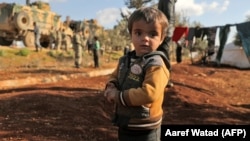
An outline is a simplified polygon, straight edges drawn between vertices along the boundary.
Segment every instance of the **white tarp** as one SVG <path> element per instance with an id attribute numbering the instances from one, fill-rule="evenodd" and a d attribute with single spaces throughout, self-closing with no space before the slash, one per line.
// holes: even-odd
<path id="1" fill-rule="evenodd" d="M 234 43 L 229 43 L 225 45 L 221 59 L 220 64 L 223 64 L 233 66 L 238 68 L 245 69 L 250 68 L 250 63 L 247 58 L 243 48 L 238 46 L 235 46 Z M 217 49 L 215 53 L 211 56 L 211 61 L 216 62 Z"/>

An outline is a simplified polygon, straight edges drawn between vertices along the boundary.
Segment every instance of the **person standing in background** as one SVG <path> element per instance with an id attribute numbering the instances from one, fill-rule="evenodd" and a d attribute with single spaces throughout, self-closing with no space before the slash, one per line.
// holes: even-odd
<path id="1" fill-rule="evenodd" d="M 176 46 L 177 44 L 176 49 L 176 61 L 177 63 L 181 63 L 182 61 L 182 49 L 183 47 L 187 47 L 188 42 L 186 40 L 184 35 L 177 41 Z"/>
<path id="2" fill-rule="evenodd" d="M 87 45 L 88 53 L 88 54 L 92 54 L 93 46 L 93 41 L 92 37 L 89 37 L 86 44 Z"/>
<path id="3" fill-rule="evenodd" d="M 76 68 L 80 68 L 80 66 L 82 63 L 82 57 L 83 43 L 82 30 L 78 29 L 76 32 L 75 34 L 74 32 L 73 39 L 73 47 L 75 55 L 75 62 L 74 60 L 75 66 Z"/>
<path id="4" fill-rule="evenodd" d="M 65 29 L 62 29 L 62 45 L 61 45 L 63 50 L 68 51 L 69 47 L 69 41 L 67 39 L 67 34 L 65 33 Z"/>
<path id="5" fill-rule="evenodd" d="M 51 50 L 55 48 L 56 32 L 54 28 L 54 26 L 52 26 L 50 32 L 50 48 Z"/>
<path id="6" fill-rule="evenodd" d="M 36 52 L 43 50 L 42 49 L 41 45 L 40 44 L 40 39 L 41 35 L 40 34 L 40 30 L 36 22 L 33 23 L 34 27 L 35 41 Z"/>
<path id="7" fill-rule="evenodd" d="M 170 62 L 171 62 L 170 59 L 169 49 L 170 49 L 172 38 L 174 32 L 175 26 L 175 3 L 178 1 L 176 0 L 159 0 L 158 7 L 158 9 L 162 11 L 168 19 L 169 25 L 166 36 L 162 43 L 159 47 L 158 50 L 163 52 L 166 55 Z M 168 82 L 167 87 L 173 87 L 174 84 L 173 83 L 170 78 L 170 80 Z M 170 71 L 171 73 L 171 68 Z"/>
<path id="8" fill-rule="evenodd" d="M 94 36 L 93 51 L 94 65 L 95 68 L 98 68 L 99 66 L 99 57 L 100 43 L 97 36 Z"/>
<path id="9" fill-rule="evenodd" d="M 127 44 L 124 48 L 123 53 L 123 55 L 126 55 L 130 50 L 129 51 L 129 46 Z"/>
<path id="10" fill-rule="evenodd" d="M 62 32 L 60 27 L 56 32 L 56 50 L 60 50 L 61 49 L 62 41 Z"/>

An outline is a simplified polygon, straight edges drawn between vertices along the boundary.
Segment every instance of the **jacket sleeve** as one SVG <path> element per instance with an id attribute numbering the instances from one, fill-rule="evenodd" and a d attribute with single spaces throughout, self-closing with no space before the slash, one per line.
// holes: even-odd
<path id="1" fill-rule="evenodd" d="M 152 103 L 156 100 L 162 95 L 164 94 L 164 91 L 170 76 L 169 73 L 168 69 L 164 66 L 151 66 L 153 67 L 149 67 L 146 71 L 144 82 L 143 81 L 142 87 L 137 88 L 133 88 L 126 90 L 122 92 L 116 97 L 116 101 L 118 102 L 122 102 L 126 103 L 126 106 L 137 106 L 144 105 Z"/>

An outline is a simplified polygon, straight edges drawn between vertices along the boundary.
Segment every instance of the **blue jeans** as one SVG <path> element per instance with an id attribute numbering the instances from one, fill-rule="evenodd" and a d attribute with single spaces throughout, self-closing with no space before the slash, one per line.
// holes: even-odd
<path id="1" fill-rule="evenodd" d="M 132 130 L 120 128 L 119 127 L 118 134 L 119 141 L 160 141 L 161 139 L 160 140 L 161 134 L 161 127 L 159 127 L 159 128 L 151 130 Z"/>

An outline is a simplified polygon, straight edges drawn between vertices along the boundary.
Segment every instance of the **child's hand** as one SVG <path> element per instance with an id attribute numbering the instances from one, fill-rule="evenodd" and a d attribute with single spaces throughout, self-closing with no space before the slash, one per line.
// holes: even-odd
<path id="1" fill-rule="evenodd" d="M 110 88 L 106 89 L 104 93 L 104 97 L 110 102 L 114 102 L 115 100 L 116 95 L 120 94 L 119 93 L 119 91 L 115 88 Z"/>
<path id="2" fill-rule="evenodd" d="M 115 85 L 113 83 L 109 82 L 110 83 L 107 83 L 104 93 L 104 97 L 106 97 L 109 90 L 110 92 L 110 89 L 116 89 Z"/>
<path id="3" fill-rule="evenodd" d="M 109 102 L 115 102 L 116 95 L 120 94 L 118 93 L 120 92 L 116 89 L 110 89 L 110 90 L 106 97 Z"/>
<path id="4" fill-rule="evenodd" d="M 109 88 L 116 88 L 114 83 L 109 82 L 108 84 L 107 82 L 106 89 Z"/>

